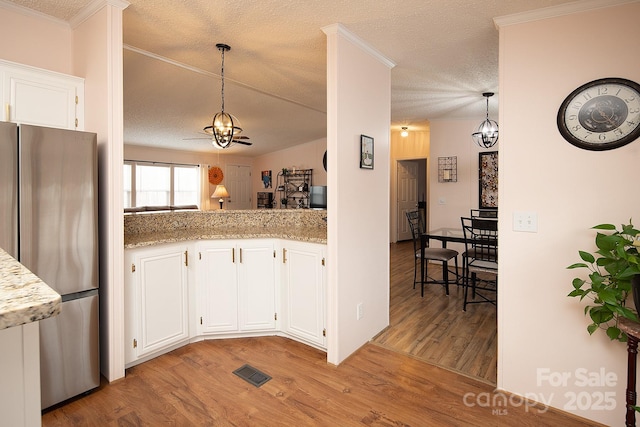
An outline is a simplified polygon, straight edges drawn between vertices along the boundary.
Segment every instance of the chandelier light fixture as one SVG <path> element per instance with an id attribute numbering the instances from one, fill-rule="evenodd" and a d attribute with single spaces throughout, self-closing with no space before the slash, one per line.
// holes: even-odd
<path id="1" fill-rule="evenodd" d="M 224 93 L 224 60 L 225 52 L 230 50 L 230 45 L 219 43 L 215 45 L 221 53 L 222 58 L 221 65 L 221 111 L 215 114 L 212 121 L 213 144 L 218 148 L 225 149 L 233 142 L 234 134 L 239 128 L 234 125 L 234 119 L 232 115 L 225 112 Z"/>
<path id="2" fill-rule="evenodd" d="M 486 92 L 482 94 L 486 99 L 486 118 L 479 126 L 477 131 L 472 134 L 473 139 L 481 148 L 489 148 L 496 144 L 498 140 L 498 125 L 496 121 L 489 119 L 488 108 L 489 102 L 489 98 L 493 96 L 494 92 Z"/>

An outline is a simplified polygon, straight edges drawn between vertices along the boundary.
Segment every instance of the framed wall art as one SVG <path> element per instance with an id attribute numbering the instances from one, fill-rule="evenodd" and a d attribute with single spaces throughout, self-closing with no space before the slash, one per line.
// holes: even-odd
<path id="1" fill-rule="evenodd" d="M 491 152 L 483 152 L 479 153 L 479 209 L 498 209 L 498 151 L 493 151 Z"/>
<path id="2" fill-rule="evenodd" d="M 360 142 L 361 142 L 360 168 L 366 169 L 374 169 L 374 139 L 371 137 L 365 135 L 361 135 Z"/>

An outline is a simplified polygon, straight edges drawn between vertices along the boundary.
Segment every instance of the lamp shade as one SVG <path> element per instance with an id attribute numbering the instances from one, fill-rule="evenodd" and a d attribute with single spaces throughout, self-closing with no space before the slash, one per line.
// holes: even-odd
<path id="1" fill-rule="evenodd" d="M 214 192 L 211 197 L 212 198 L 224 198 L 229 197 L 229 194 L 227 190 L 224 185 L 217 185 L 217 186 Z"/>

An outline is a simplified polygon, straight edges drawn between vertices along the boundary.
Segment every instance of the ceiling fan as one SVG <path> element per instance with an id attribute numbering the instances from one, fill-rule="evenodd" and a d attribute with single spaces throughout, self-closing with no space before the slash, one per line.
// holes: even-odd
<path id="1" fill-rule="evenodd" d="M 254 143 L 248 141 L 251 139 L 247 136 L 240 135 L 242 128 L 235 126 L 234 136 L 230 144 L 238 144 L 243 145 L 250 146 Z M 207 136 L 187 138 L 183 138 L 183 140 L 194 140 L 205 139 L 213 142 L 213 127 L 214 126 L 210 125 L 203 128 L 203 131 L 199 133 L 208 135 Z"/>

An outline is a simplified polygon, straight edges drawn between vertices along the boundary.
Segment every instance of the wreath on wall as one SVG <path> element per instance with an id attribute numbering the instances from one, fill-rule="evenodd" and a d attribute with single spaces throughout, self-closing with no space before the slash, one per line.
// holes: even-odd
<path id="1" fill-rule="evenodd" d="M 215 166 L 214 167 L 210 167 L 208 171 L 208 176 L 209 182 L 213 185 L 217 185 L 221 183 L 223 179 L 223 173 L 222 171 L 219 167 Z"/>

